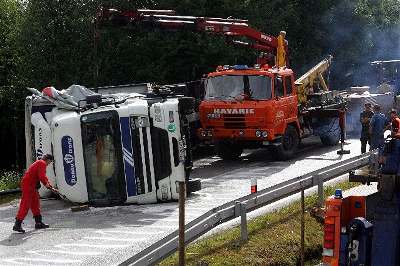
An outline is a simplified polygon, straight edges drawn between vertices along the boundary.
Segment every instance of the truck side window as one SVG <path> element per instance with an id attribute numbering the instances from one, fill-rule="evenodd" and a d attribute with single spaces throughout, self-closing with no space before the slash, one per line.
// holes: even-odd
<path id="1" fill-rule="evenodd" d="M 291 76 L 286 76 L 285 79 L 286 95 L 291 95 L 292 93 L 292 83 Z"/>
<path id="2" fill-rule="evenodd" d="M 282 77 L 277 77 L 275 78 L 274 91 L 274 96 L 276 97 L 280 97 L 284 96 L 284 89 L 283 84 Z"/>

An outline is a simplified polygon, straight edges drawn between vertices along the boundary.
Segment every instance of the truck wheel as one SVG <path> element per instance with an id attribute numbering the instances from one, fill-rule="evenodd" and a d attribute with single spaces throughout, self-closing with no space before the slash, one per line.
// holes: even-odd
<path id="1" fill-rule="evenodd" d="M 320 136 L 320 139 L 323 145 L 328 146 L 334 146 L 338 144 L 340 139 L 340 134 L 338 135 L 328 135 Z"/>
<path id="2" fill-rule="evenodd" d="M 329 119 L 322 120 L 321 119 L 319 123 L 317 123 L 316 131 L 319 136 L 321 141 L 323 145 L 328 146 L 333 146 L 337 145 L 340 139 L 341 133 L 338 119 L 331 118 L 327 118 Z"/>
<path id="3" fill-rule="evenodd" d="M 298 133 L 294 126 L 290 125 L 286 128 L 284 136 L 282 136 L 281 143 L 277 148 L 277 156 L 279 160 L 286 160 L 291 159 L 294 155 L 299 146 L 300 140 Z"/>
<path id="4" fill-rule="evenodd" d="M 243 152 L 243 148 L 237 143 L 229 141 L 219 141 L 216 146 L 216 151 L 218 156 L 225 160 L 237 160 Z"/>
<path id="5" fill-rule="evenodd" d="M 199 179 L 189 179 L 187 183 L 186 184 L 186 188 L 187 194 L 201 190 L 201 180 Z"/>
<path id="6" fill-rule="evenodd" d="M 194 112 L 195 104 L 195 99 L 192 97 L 182 97 L 178 99 L 179 102 L 178 107 L 180 112 L 186 115 L 190 114 Z"/>

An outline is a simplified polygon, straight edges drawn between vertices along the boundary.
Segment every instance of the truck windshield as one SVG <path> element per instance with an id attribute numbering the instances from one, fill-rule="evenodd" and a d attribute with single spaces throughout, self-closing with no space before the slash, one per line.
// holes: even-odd
<path id="1" fill-rule="evenodd" d="M 123 178 L 123 174 L 120 135 L 118 114 L 112 110 L 108 112 L 100 112 L 86 115 L 82 117 L 82 131 L 84 155 L 89 199 L 91 202 L 109 204 L 111 201 L 116 203 L 122 200 L 120 196 L 126 194 L 119 191 L 124 189 Z"/>
<path id="2" fill-rule="evenodd" d="M 239 96 L 244 94 L 251 99 L 261 100 L 262 99 L 271 99 L 272 95 L 271 91 L 271 78 L 267 76 L 251 75 L 227 75 L 221 76 L 211 77 L 207 79 L 206 84 L 206 91 L 205 98 L 210 100 L 215 99 L 231 100 L 235 100 Z"/>

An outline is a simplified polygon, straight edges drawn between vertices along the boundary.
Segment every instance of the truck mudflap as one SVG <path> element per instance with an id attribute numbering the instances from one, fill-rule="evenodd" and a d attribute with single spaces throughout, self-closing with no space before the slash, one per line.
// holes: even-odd
<path id="1" fill-rule="evenodd" d="M 48 124 L 40 112 L 36 112 L 31 115 L 31 122 L 33 126 L 34 130 L 34 145 L 36 156 L 36 158 L 41 158 L 45 154 L 52 154 L 52 136 L 50 128 Z M 46 174 L 51 184 L 55 186 L 56 180 L 54 170 L 52 166 L 47 167 Z M 40 196 L 45 197 L 49 197 L 52 193 L 42 185 L 39 191 Z"/>

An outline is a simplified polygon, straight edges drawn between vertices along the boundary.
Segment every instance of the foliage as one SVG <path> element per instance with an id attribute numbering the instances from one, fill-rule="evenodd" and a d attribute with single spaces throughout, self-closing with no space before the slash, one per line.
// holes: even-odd
<path id="1" fill-rule="evenodd" d="M 223 38 L 202 33 L 165 31 L 135 27 L 129 29 L 107 28 L 101 29 L 99 37 L 95 39 L 95 26 L 93 22 L 98 7 L 102 5 L 119 8 L 133 8 L 175 9 L 178 15 L 212 16 L 248 19 L 250 25 L 268 34 L 277 35 L 282 29 L 287 32 L 291 66 L 299 76 L 329 53 L 335 55 L 331 77 L 333 87 L 341 89 L 351 85 L 363 85 L 369 81 L 366 74 L 368 61 L 382 59 L 393 59 L 400 56 L 400 0 L 351 0 L 303 1 L 293 0 L 283 1 L 244 0 L 183 0 L 141 0 L 135 1 L 111 0 L 1 0 L 0 5 L 0 112 L 0 143 L 8 149 L 19 149 L 23 155 L 23 115 L 25 87 L 42 88 L 51 84 L 61 90 L 72 84 L 81 84 L 89 87 L 144 82 L 173 83 L 197 79 L 217 66 L 225 64 L 253 64 L 257 55 L 254 51 L 226 45 Z M 8 136 L 15 136 L 15 145 L 11 145 Z"/>
<path id="2" fill-rule="evenodd" d="M 19 172 L 15 170 L 10 170 L 12 171 L 4 171 L 0 172 L 0 190 L 13 189 L 18 188 L 22 176 Z"/>

